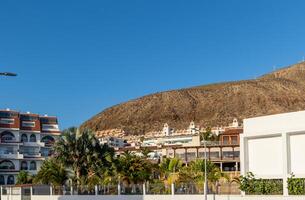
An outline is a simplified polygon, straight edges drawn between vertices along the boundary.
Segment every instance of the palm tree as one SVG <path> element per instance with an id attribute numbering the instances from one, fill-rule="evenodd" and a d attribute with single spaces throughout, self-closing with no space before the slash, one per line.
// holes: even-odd
<path id="1" fill-rule="evenodd" d="M 183 171 L 182 169 L 180 175 L 179 173 L 179 178 L 181 182 L 188 181 L 193 182 L 199 185 L 204 185 L 205 173 L 205 163 L 204 159 L 199 159 L 194 161 L 192 161 Z M 208 183 L 212 184 L 212 186 L 216 188 L 216 186 L 218 182 L 221 178 L 227 178 L 227 176 L 222 172 L 221 172 L 220 168 L 213 163 L 209 161 L 207 161 L 207 177 Z"/>
<path id="2" fill-rule="evenodd" d="M 161 175 L 161 179 L 163 179 L 164 180 L 166 184 L 170 184 L 175 182 L 178 178 L 178 172 L 182 169 L 183 163 L 179 158 L 164 158 L 160 164 L 159 165 Z"/>
<path id="3" fill-rule="evenodd" d="M 48 184 L 56 186 L 60 186 L 64 185 L 69 178 L 68 172 L 63 164 L 59 163 L 54 159 L 49 159 L 44 161 L 40 169 L 34 179 L 34 183 L 44 184 Z"/>
<path id="4" fill-rule="evenodd" d="M 68 129 L 63 132 L 63 135 L 54 146 L 55 158 L 66 167 L 72 169 L 75 175 L 75 181 L 78 186 L 95 184 L 99 182 L 103 177 L 103 169 L 111 167 L 114 155 L 114 150 L 106 145 L 100 145 L 99 140 L 95 136 L 93 132 L 87 129 L 81 131 L 78 129 L 73 127 Z"/>
<path id="5" fill-rule="evenodd" d="M 16 184 L 28 184 L 32 183 L 33 177 L 28 173 L 30 172 L 24 171 L 23 170 L 19 172 L 17 176 L 17 180 Z"/>
<path id="6" fill-rule="evenodd" d="M 149 155 L 152 151 L 146 147 L 142 149 L 141 148 L 141 153 L 144 157 L 145 158 L 147 159 L 149 156 Z"/>
<path id="7" fill-rule="evenodd" d="M 152 169 L 153 169 L 152 164 L 152 163 L 141 157 L 136 155 L 129 152 L 125 152 L 119 157 L 116 168 L 116 172 L 118 173 L 118 177 L 122 183 L 126 186 L 132 185 L 132 191 L 130 192 L 135 192 L 135 185 L 137 184 L 141 184 L 151 179 Z"/>

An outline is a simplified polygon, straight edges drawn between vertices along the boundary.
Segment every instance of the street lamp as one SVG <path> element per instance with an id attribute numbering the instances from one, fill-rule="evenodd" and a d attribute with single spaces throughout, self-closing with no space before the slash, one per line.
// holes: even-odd
<path id="1" fill-rule="evenodd" d="M 205 168 L 204 173 L 204 192 L 205 200 L 207 200 L 207 189 L 208 191 L 207 182 L 207 150 L 206 141 L 204 137 L 203 136 L 204 150 L 204 158 L 205 156 L 204 165 L 204 170 Z M 198 132 L 199 134 L 200 132 L 200 130 L 198 128 L 194 128 L 194 130 Z"/>
<path id="2" fill-rule="evenodd" d="M 0 72 L 0 76 L 17 76 L 17 74 L 16 73 L 6 72 Z"/>

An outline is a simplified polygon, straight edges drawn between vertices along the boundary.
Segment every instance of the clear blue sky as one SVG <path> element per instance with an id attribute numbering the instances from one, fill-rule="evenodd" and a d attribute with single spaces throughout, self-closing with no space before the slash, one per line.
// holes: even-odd
<path id="1" fill-rule="evenodd" d="M 273 66 L 280 67 L 300 61 L 305 54 L 305 1 L 280 1 L 210 0 L 181 1 L 177 0 L 108 0 L 72 1 L 54 0 L 50 1 L 26 0 L 0 0 L 0 71 L 11 71 L 19 74 L 17 78 L 0 77 L 0 107 L 59 116 L 62 128 L 79 124 L 109 106 L 151 93 L 173 89 L 225 81 L 247 79 L 272 71 Z"/>

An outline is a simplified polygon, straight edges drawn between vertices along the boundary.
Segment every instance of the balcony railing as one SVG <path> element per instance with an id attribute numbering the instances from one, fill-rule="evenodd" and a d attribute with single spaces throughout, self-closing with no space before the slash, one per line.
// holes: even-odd
<path id="1" fill-rule="evenodd" d="M 5 159 L 22 159 L 23 157 L 23 155 L 22 154 L 18 154 L 20 153 L 16 150 L 0 150 L 0 158 Z"/>
<path id="2" fill-rule="evenodd" d="M 209 147 L 218 146 L 225 146 L 234 145 L 238 145 L 240 144 L 236 141 L 226 142 L 225 140 L 224 142 L 218 141 L 206 141 L 206 145 Z M 204 144 L 203 140 L 201 143 L 202 147 Z"/>

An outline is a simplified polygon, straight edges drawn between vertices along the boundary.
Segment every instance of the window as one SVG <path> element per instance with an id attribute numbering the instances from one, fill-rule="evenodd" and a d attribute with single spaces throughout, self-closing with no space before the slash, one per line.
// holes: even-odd
<path id="1" fill-rule="evenodd" d="M 20 117 L 21 121 L 34 121 L 38 120 L 38 117 L 36 116 L 22 115 Z"/>
<path id="2" fill-rule="evenodd" d="M 219 157 L 219 152 L 210 152 L 210 157 L 213 158 L 219 158 L 220 156 Z"/>
<path id="3" fill-rule="evenodd" d="M 21 138 L 21 142 L 28 142 L 28 138 L 26 134 L 22 134 Z"/>
<path id="4" fill-rule="evenodd" d="M 28 170 L 28 165 L 26 161 L 22 161 L 21 164 L 21 170 Z"/>
<path id="5" fill-rule="evenodd" d="M 229 144 L 229 136 L 223 136 L 223 144 Z"/>
<path id="6" fill-rule="evenodd" d="M 30 142 L 36 142 L 36 136 L 33 134 L 31 134 L 30 138 Z"/>
<path id="7" fill-rule="evenodd" d="M 14 178 L 14 176 L 13 175 L 9 175 L 7 179 L 7 184 L 9 185 L 13 185 L 15 181 Z"/>
<path id="8" fill-rule="evenodd" d="M 41 123 L 44 124 L 57 124 L 57 118 L 40 118 Z"/>
<path id="9" fill-rule="evenodd" d="M 4 142 L 8 142 L 16 140 L 15 139 L 15 138 L 14 134 L 8 131 L 3 131 L 5 132 L 1 133 L 1 141 Z"/>
<path id="10" fill-rule="evenodd" d="M 238 144 L 238 140 L 237 136 L 231 136 L 231 143 L 234 144 Z"/>
<path id="11" fill-rule="evenodd" d="M 8 118 L 17 117 L 18 115 L 18 113 L 10 112 L 0 112 L 0 118 Z"/>
<path id="12" fill-rule="evenodd" d="M 5 180 L 3 175 L 0 175 L 0 185 L 5 185 Z"/>
<path id="13" fill-rule="evenodd" d="M 14 163 L 8 160 L 3 160 L 5 161 L 1 161 L 0 164 L 0 169 L 7 169 L 11 170 L 15 169 L 15 165 L 13 164 Z"/>
<path id="14" fill-rule="evenodd" d="M 52 145 L 54 142 L 55 141 L 53 137 L 46 135 L 48 136 L 44 136 L 41 140 L 41 142 L 43 142 L 47 145 Z"/>
<path id="15" fill-rule="evenodd" d="M 35 161 L 31 161 L 30 166 L 30 170 L 36 170 L 37 169 L 36 162 Z"/>

